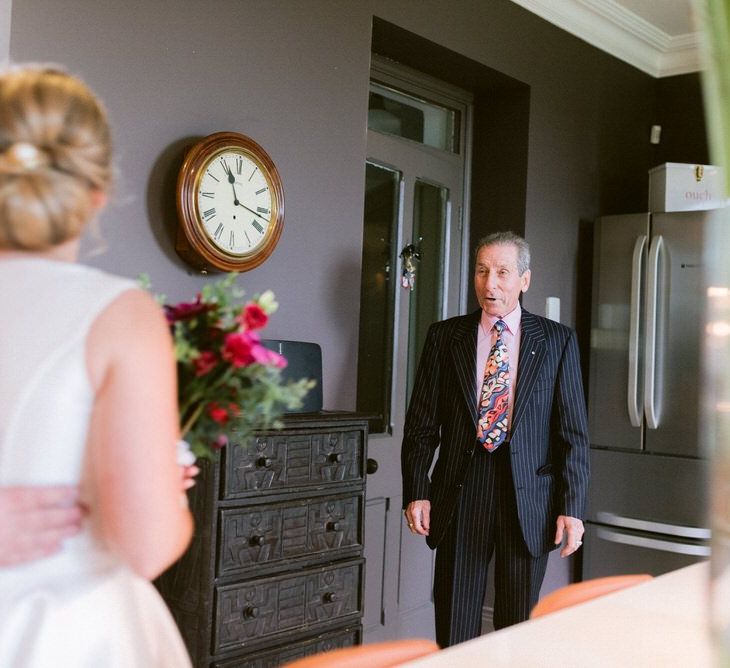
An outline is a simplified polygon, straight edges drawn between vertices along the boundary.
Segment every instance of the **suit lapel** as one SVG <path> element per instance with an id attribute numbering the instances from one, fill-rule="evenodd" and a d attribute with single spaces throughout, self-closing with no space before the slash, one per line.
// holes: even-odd
<path id="1" fill-rule="evenodd" d="M 454 366 L 458 388 L 467 406 L 468 412 L 473 417 L 475 433 L 476 433 L 476 397 L 475 390 L 477 331 L 481 310 L 477 311 L 461 319 L 457 325 L 452 340 L 451 355 Z"/>
<path id="2" fill-rule="evenodd" d="M 532 314 L 523 310 L 521 320 L 521 329 L 520 348 L 518 365 L 517 384 L 515 396 L 514 412 L 510 428 L 513 434 L 523 414 L 528 400 L 531 395 L 546 353 L 546 345 L 545 336 L 538 319 Z"/>

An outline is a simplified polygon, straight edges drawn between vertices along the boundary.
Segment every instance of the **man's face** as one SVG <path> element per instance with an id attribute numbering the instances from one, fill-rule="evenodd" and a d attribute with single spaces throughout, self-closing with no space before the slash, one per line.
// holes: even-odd
<path id="1" fill-rule="evenodd" d="M 518 250 L 514 244 L 494 244 L 482 247 L 478 252 L 475 269 L 474 283 L 477 299 L 482 309 L 489 315 L 503 317 L 513 310 L 517 304 L 521 292 L 526 292 L 530 282 L 530 270 L 525 271 L 520 277 L 517 264 Z"/>

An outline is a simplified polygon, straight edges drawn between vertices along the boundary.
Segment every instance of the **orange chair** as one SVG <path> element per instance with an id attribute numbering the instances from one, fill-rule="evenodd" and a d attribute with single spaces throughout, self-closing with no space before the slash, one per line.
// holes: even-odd
<path id="1" fill-rule="evenodd" d="M 406 639 L 404 640 L 390 641 L 337 649 L 312 655 L 286 664 L 281 668 L 389 668 L 398 664 L 421 657 L 439 650 L 439 646 L 435 642 L 424 639 Z"/>
<path id="2" fill-rule="evenodd" d="M 620 575 L 597 578 L 568 585 L 549 593 L 540 600 L 533 609 L 530 615 L 531 619 L 545 615 L 615 591 L 639 584 L 652 579 L 650 574 L 637 574 L 635 575 Z"/>

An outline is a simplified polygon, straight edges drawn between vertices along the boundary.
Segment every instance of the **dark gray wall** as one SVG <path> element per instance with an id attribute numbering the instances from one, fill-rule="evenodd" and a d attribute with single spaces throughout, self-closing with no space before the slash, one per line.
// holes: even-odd
<path id="1" fill-rule="evenodd" d="M 110 247 L 104 255 L 83 260 L 129 277 L 148 271 L 156 288 L 175 299 L 194 295 L 203 279 L 187 269 L 174 253 L 174 182 L 185 144 L 218 130 L 235 130 L 250 135 L 266 148 L 281 171 L 286 197 L 286 225 L 277 249 L 264 265 L 244 275 L 240 282 L 250 294 L 272 288 L 282 305 L 265 333 L 271 338 L 316 341 L 323 346 L 325 407 L 354 407 L 354 382 L 350 375 L 356 355 L 367 92 L 370 44 L 370 13 L 334 2 L 154 0 L 22 0 L 13 3 L 10 55 L 13 61 L 54 60 L 83 76 L 108 104 L 115 131 L 120 178 L 115 201 L 102 216 L 102 232 Z"/>
<path id="2" fill-rule="evenodd" d="M 681 162 L 697 164 L 708 164 L 709 155 L 700 76 L 696 73 L 656 79 L 653 118 L 652 123 L 662 127 L 660 144 L 652 146 L 651 167 L 667 162 Z"/>
<path id="3" fill-rule="evenodd" d="M 522 83 L 528 112 L 516 125 L 515 145 L 526 168 L 522 188 L 506 194 L 497 210 L 523 217 L 523 229 L 533 248 L 533 284 L 524 302 L 528 308 L 542 314 L 546 295 L 561 297 L 563 321 L 581 326 L 581 314 L 587 307 L 584 247 L 587 223 L 600 213 L 642 209 L 646 200 L 646 171 L 651 163 L 648 129 L 654 121 L 656 90 L 652 79 L 545 22 L 506 0 L 444 2 L 440 0 L 127 0 L 16 0 L 12 5 L 10 56 L 13 61 L 50 60 L 61 62 L 86 79 L 108 104 L 115 129 L 120 177 L 116 199 L 101 217 L 108 252 L 84 261 L 129 276 L 148 271 L 156 288 L 172 298 L 190 297 L 205 279 L 186 268 L 173 251 L 175 175 L 187 143 L 218 130 L 235 130 L 250 135 L 265 147 L 280 168 L 286 195 L 286 224 L 279 246 L 267 263 L 241 277 L 249 294 L 271 287 L 282 304 L 267 333 L 270 337 L 318 341 L 323 347 L 325 408 L 354 408 L 360 251 L 366 133 L 367 88 L 373 16 L 412 33 L 476 67 L 458 69 L 417 50 L 402 55 L 414 65 L 475 90 L 483 119 L 491 115 L 489 87 L 480 86 L 479 68 L 488 68 Z M 500 224 L 489 216 L 489 197 L 479 196 L 476 180 L 473 236 Z M 491 143 L 488 133 L 478 135 L 484 179 L 499 171 L 499 161 L 489 162 Z M 509 137 L 501 136 L 499 151 L 507 151 Z"/>

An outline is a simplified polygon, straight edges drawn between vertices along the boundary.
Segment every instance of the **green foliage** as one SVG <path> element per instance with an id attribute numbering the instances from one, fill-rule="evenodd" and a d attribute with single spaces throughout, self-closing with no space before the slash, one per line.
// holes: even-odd
<path id="1" fill-rule="evenodd" d="M 285 411 L 298 408 L 315 382 L 307 379 L 284 382 L 281 375 L 286 359 L 263 346 L 258 332 L 266 326 L 269 317 L 278 307 L 273 294 L 268 291 L 244 303 L 244 291 L 235 284 L 237 274 L 230 274 L 222 280 L 205 285 L 194 301 L 163 305 L 172 332 L 178 372 L 178 398 L 182 438 L 189 442 L 195 456 L 209 458 L 232 439 L 243 441 L 255 431 L 281 427 L 280 417 Z M 142 283 L 149 290 L 149 279 L 143 276 Z"/>

